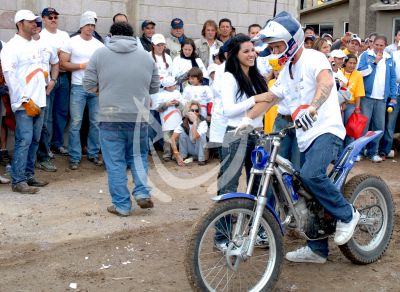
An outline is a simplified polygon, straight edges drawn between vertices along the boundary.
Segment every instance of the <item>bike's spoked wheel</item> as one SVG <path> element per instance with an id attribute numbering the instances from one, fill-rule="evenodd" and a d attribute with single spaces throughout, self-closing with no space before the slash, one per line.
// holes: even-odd
<path id="1" fill-rule="evenodd" d="M 393 229 L 394 217 L 394 207 L 390 191 L 386 184 L 378 177 L 366 175 L 360 175 L 351 179 L 345 186 L 345 194 L 353 204 L 357 208 L 361 215 L 359 223 L 356 228 L 351 240 L 340 248 L 344 255 L 353 262 L 359 264 L 366 264 L 371 263 L 379 259 L 383 254 L 389 245 Z"/>
<path id="2" fill-rule="evenodd" d="M 254 214 L 254 201 L 239 199 L 219 203 L 203 217 L 203 221 L 196 225 L 188 246 L 186 261 L 187 272 L 192 285 L 196 290 L 221 291 L 258 291 L 272 288 L 277 280 L 283 255 L 282 236 L 277 222 L 269 212 L 264 212 L 258 232 L 268 239 L 268 248 L 255 248 L 252 257 L 246 257 L 249 241 L 249 234 Z"/>

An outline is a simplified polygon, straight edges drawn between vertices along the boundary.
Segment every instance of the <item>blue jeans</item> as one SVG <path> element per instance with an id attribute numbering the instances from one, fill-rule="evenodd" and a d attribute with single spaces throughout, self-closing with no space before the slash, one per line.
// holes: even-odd
<path id="1" fill-rule="evenodd" d="M 36 158 L 36 154 L 38 147 L 42 129 L 44 117 L 44 107 L 41 112 L 37 117 L 29 117 L 24 110 L 18 110 L 14 113 L 16 121 L 15 140 L 14 151 L 13 155 L 11 176 L 13 185 L 26 181 L 34 176 L 34 167 Z"/>
<path id="2" fill-rule="evenodd" d="M 346 109 L 344 110 L 343 117 L 344 126 L 346 126 L 350 116 L 352 115 L 355 110 L 356 106 L 355 104 L 346 104 Z M 345 147 L 350 144 L 350 143 L 354 141 L 354 138 L 350 137 L 346 135 L 344 143 L 344 147 Z"/>
<path id="3" fill-rule="evenodd" d="M 49 153 L 50 147 L 49 142 L 50 134 L 48 126 L 48 118 L 50 114 L 50 108 L 48 107 L 49 103 L 50 97 L 48 94 L 46 97 L 46 107 L 42 108 L 44 118 L 43 119 L 43 124 L 40 139 L 38 148 L 37 153 L 37 160 L 40 162 L 45 161 L 49 161 L 50 159 Z"/>
<path id="4" fill-rule="evenodd" d="M 87 148 L 88 154 L 88 158 L 92 158 L 97 157 L 100 149 L 98 120 L 99 110 L 99 101 L 96 94 L 85 91 L 81 85 L 72 85 L 71 88 L 70 104 L 71 122 L 69 132 L 69 146 L 68 146 L 70 162 L 80 162 L 82 155 L 80 136 L 80 132 L 84 110 L 87 103 L 89 114 L 89 130 Z"/>
<path id="5" fill-rule="evenodd" d="M 115 206 L 117 211 L 123 214 L 128 214 L 131 209 L 130 193 L 128 187 L 127 166 L 130 166 L 133 179 L 135 185 L 133 193 L 136 200 L 146 198 L 150 198 L 150 188 L 147 183 L 148 173 L 148 151 L 149 147 L 148 136 L 148 124 L 143 122 L 141 123 L 101 123 L 100 130 L 100 138 L 103 157 L 106 166 L 108 177 L 109 191 L 111 195 L 112 202 Z"/>
<path id="6" fill-rule="evenodd" d="M 291 161 L 295 169 L 300 169 L 300 152 L 298 147 L 296 135 L 296 131 L 293 129 L 288 132 L 288 133 L 281 141 L 280 149 L 279 151 L 279 155 Z M 274 124 L 273 131 L 279 131 L 285 128 L 293 125 L 293 123 L 288 121 L 278 114 L 275 120 Z"/>
<path id="7" fill-rule="evenodd" d="M 330 163 L 337 158 L 337 156 L 342 144 L 342 140 L 333 134 L 327 133 L 316 138 L 306 151 L 301 153 L 301 160 L 303 162 L 300 172 L 301 179 L 306 188 L 314 195 L 317 201 L 321 204 L 325 211 L 331 214 L 336 219 L 346 223 L 351 221 L 352 217 L 352 208 L 340 191 L 333 183 L 327 175 L 327 169 Z M 329 252 L 328 245 L 328 239 L 322 239 L 324 240 L 308 241 L 309 247 L 316 253 L 323 257 L 327 257 Z"/>
<path id="8" fill-rule="evenodd" d="M 189 155 L 191 155 L 197 157 L 198 161 L 205 161 L 205 149 L 207 141 L 206 140 L 206 134 L 201 135 L 197 140 L 193 143 L 190 138 L 189 135 L 184 132 L 182 132 L 179 136 L 179 151 L 182 158 L 183 159 L 184 159 Z M 164 143 L 166 142 L 165 140 Z"/>
<path id="9" fill-rule="evenodd" d="M 385 131 L 385 123 L 386 101 L 382 100 L 373 99 L 368 97 L 361 98 L 361 108 L 362 114 L 368 117 L 368 119 L 363 135 L 369 130 L 375 131 L 380 130 Z M 378 154 L 378 148 L 381 137 L 370 142 L 367 146 L 367 157 L 372 158 L 373 156 Z"/>
<path id="10" fill-rule="evenodd" d="M 396 126 L 397 119 L 400 108 L 400 97 L 397 98 L 397 103 L 394 107 L 392 113 L 386 112 L 386 124 L 385 128 L 384 135 L 380 142 L 379 153 L 382 155 L 387 156 L 392 149 L 394 134 Z"/>
<path id="11" fill-rule="evenodd" d="M 49 114 L 47 126 L 49 133 L 53 132 L 52 133 L 51 146 L 58 148 L 64 145 L 64 132 L 67 125 L 70 105 L 70 87 L 68 78 L 67 73 L 60 72 L 55 88 L 52 91 L 50 95 L 51 97 L 47 106 L 49 110 Z"/>

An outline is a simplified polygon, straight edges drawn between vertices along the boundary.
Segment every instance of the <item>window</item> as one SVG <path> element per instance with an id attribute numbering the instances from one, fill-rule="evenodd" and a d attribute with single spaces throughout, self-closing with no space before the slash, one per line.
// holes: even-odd
<path id="1" fill-rule="evenodd" d="M 396 31 L 400 30 L 400 17 L 397 17 L 393 19 L 393 26 L 391 38 L 391 42 L 395 41 L 394 40 L 394 35 Z M 389 40 L 388 41 L 389 43 Z"/>
<path id="2" fill-rule="evenodd" d="M 305 27 L 311 27 L 313 28 L 316 35 L 320 35 L 320 36 L 325 33 L 329 33 L 329 34 L 333 35 L 333 24 L 328 23 L 326 24 L 305 24 Z"/>
<path id="3" fill-rule="evenodd" d="M 344 34 L 349 31 L 349 23 L 348 22 L 344 22 L 343 30 L 343 34 Z"/>

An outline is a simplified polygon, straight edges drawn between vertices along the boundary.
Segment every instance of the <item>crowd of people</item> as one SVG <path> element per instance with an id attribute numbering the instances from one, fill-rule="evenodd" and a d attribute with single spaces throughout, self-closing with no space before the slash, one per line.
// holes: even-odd
<path id="1" fill-rule="evenodd" d="M 232 134 L 247 113 L 271 101 L 267 92 L 274 86 L 280 90 L 275 96 L 297 96 L 309 83 L 310 76 L 316 75 L 315 69 L 305 61 L 303 66 L 308 69 L 296 70 L 294 64 L 282 62 L 271 46 L 261 40 L 262 27 L 258 24 L 249 25 L 247 34 L 236 34 L 231 19 L 207 20 L 201 29 L 201 38 L 195 40 L 185 35 L 183 19 L 177 18 L 171 19 L 171 32 L 165 36 L 157 32 L 155 21 L 146 20 L 141 23 L 141 36 L 135 36 L 126 15 L 122 13 L 115 14 L 109 34 L 103 37 L 96 32 L 97 16 L 92 10 L 81 14 L 78 31 L 71 35 L 58 28 L 59 11 L 48 6 L 42 12 L 40 17 L 27 10 L 19 10 L 14 18 L 18 33 L 6 43 L 2 42 L 1 63 L 4 76 L 1 80 L 2 112 L 0 139 L 0 162 L 10 170 L 12 190 L 21 193 L 35 193 L 48 183 L 35 178 L 34 167 L 51 172 L 58 171 L 53 161 L 55 154 L 68 156 L 70 170 L 79 169 L 83 154 L 96 166 L 106 165 L 113 204 L 107 211 L 124 216 L 129 215 L 131 207 L 124 169 L 131 168 L 135 184 L 134 196 L 140 206 L 146 209 L 153 206 L 147 181 L 147 154 L 153 146 L 162 152 L 163 160 L 183 166 L 196 160 L 199 166 L 206 164 L 210 156 L 218 156 L 222 166 L 218 177 L 218 193 L 236 192 L 243 165 L 248 176 L 251 166 L 249 151 L 253 149 L 255 141 L 250 137 L 244 142 Z M 353 113 L 365 115 L 368 119 L 365 130 L 381 130 L 385 133 L 380 141 L 371 142 L 358 160 L 365 156 L 373 162 L 380 162 L 394 155 L 392 144 L 399 109 L 400 53 L 399 47 L 400 31 L 394 35 L 395 42 L 389 45 L 385 36 L 374 33 L 363 39 L 349 31 L 336 41 L 330 34 L 316 35 L 311 27 L 302 29 L 301 45 L 309 59 L 324 56 L 332 73 L 341 113 L 341 123 L 344 127 Z M 292 124 L 296 119 L 289 99 L 281 99 L 264 114 L 260 113 L 251 123 L 255 128 L 267 131 L 278 130 Z M 300 139 L 293 129 L 282 142 L 281 155 L 291 160 L 298 169 L 302 166 L 301 155 L 310 145 Z M 280 71 L 289 69 L 291 79 L 303 71 L 294 87 L 280 86 Z M 7 134 L 9 130 L 15 131 L 15 144 L 11 160 L 7 147 Z M 349 144 L 355 138 L 339 134 L 341 148 Z M 68 142 L 64 141 L 64 131 L 68 131 Z M 0 182 L 7 183 L 8 178 L 0 177 Z M 138 136 L 138 144 L 130 140 Z M 124 163 L 118 160 L 125 156 Z"/>

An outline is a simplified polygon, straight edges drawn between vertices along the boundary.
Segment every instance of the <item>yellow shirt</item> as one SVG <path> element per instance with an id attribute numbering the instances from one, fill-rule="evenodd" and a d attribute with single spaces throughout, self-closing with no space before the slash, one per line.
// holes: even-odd
<path id="1" fill-rule="evenodd" d="M 363 97 L 365 96 L 365 92 L 363 78 L 360 72 L 356 70 L 355 70 L 351 73 L 346 72 L 344 68 L 340 69 L 344 75 L 347 79 L 348 80 L 347 87 L 350 91 L 352 95 L 352 99 L 346 103 L 354 104 L 355 102 L 355 97 Z"/>
<path id="2" fill-rule="evenodd" d="M 273 105 L 265 114 L 264 119 L 264 131 L 267 133 L 271 133 L 273 130 L 274 123 L 277 115 L 278 113 L 278 107 L 277 105 Z M 271 88 L 275 82 L 276 80 L 277 79 L 273 79 L 268 82 L 268 88 Z"/>

